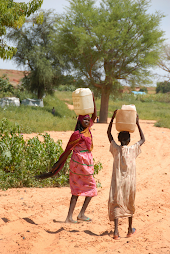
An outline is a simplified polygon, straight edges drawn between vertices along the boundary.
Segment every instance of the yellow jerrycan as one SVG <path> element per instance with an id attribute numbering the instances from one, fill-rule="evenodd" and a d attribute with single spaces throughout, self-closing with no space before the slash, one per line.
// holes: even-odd
<path id="1" fill-rule="evenodd" d="M 122 108 L 118 110 L 117 109 L 116 118 L 116 130 L 119 132 L 123 131 L 127 131 L 131 133 L 133 133 L 135 131 L 136 123 L 136 109 L 135 105 L 122 105 Z"/>
<path id="2" fill-rule="evenodd" d="M 90 89 L 88 88 L 77 88 L 72 94 L 72 98 L 73 102 L 74 110 L 76 114 L 76 115 L 80 115 L 93 114 L 94 112 L 94 106 L 92 93 Z"/>

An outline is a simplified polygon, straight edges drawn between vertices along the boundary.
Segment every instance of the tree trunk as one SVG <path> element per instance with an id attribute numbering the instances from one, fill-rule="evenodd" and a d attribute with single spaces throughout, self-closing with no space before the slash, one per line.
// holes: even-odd
<path id="1" fill-rule="evenodd" d="M 102 123 L 107 123 L 108 111 L 109 98 L 110 94 L 110 90 L 108 86 L 104 86 L 102 89 L 101 96 L 101 102 L 100 111 L 99 122 Z"/>
<path id="2" fill-rule="evenodd" d="M 37 93 L 38 99 L 42 99 L 43 95 L 42 93 L 42 89 L 40 88 L 39 87 L 37 92 L 38 94 Z"/>

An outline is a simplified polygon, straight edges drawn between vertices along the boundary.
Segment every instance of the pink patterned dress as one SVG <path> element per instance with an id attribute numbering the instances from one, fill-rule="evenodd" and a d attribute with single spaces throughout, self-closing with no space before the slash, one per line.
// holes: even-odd
<path id="1" fill-rule="evenodd" d="M 79 143 L 75 146 L 74 147 L 72 156 L 70 162 L 70 178 L 69 176 L 70 182 L 70 186 L 72 195 L 79 196 L 85 196 L 92 197 L 97 195 L 97 192 L 96 183 L 93 176 L 94 170 L 94 166 L 92 153 L 88 149 L 86 137 L 85 138 L 83 134 L 80 134 L 81 137 Z"/>

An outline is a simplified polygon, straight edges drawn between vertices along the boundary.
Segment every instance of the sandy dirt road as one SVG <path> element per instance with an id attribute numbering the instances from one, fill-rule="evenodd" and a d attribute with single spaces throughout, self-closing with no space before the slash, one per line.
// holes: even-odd
<path id="1" fill-rule="evenodd" d="M 34 188 L 12 189 L 5 191 L 0 191 L 0 253 L 3 254 L 55 254 L 96 254 L 112 253 L 141 254 L 170 253 L 170 129 L 159 128 L 153 127 L 154 121 L 149 121 L 141 120 L 140 123 L 146 139 L 145 143 L 142 147 L 142 152 L 137 159 L 137 182 L 136 211 L 134 216 L 133 225 L 138 231 L 132 238 L 126 238 L 127 230 L 127 218 L 119 219 L 119 232 L 121 237 L 119 241 L 113 240 L 113 222 L 109 222 L 107 206 L 112 170 L 113 159 L 109 150 L 109 144 L 106 133 L 108 124 L 103 124 L 95 123 L 92 128 L 94 144 L 93 156 L 96 162 L 99 161 L 104 165 L 102 171 L 96 176 L 96 180 L 101 182 L 102 188 L 98 188 L 98 196 L 93 198 L 85 214 L 92 218 L 92 222 L 82 222 L 75 224 L 64 224 L 67 214 L 71 195 L 69 187 L 59 188 Z M 50 132 L 50 136 L 55 140 L 62 139 L 64 149 L 72 132 Z M 84 200 L 84 198 L 80 196 L 74 214 L 74 220 L 78 214 Z M 140 139 L 137 129 L 131 136 L 131 145 Z M 24 138 L 31 138 L 33 134 L 29 135 L 25 134 Z M 117 137 L 116 130 L 113 134 L 116 141 Z"/>

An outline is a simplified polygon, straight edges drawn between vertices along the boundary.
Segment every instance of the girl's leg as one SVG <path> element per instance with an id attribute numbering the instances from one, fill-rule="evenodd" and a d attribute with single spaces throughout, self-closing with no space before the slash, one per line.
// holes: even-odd
<path id="1" fill-rule="evenodd" d="M 132 232 L 132 216 L 128 218 L 129 224 L 128 230 L 128 234 L 131 234 Z"/>
<path id="2" fill-rule="evenodd" d="M 91 219 L 84 215 L 85 212 L 88 205 L 91 200 L 91 197 L 86 197 L 84 203 L 80 212 L 77 218 L 79 220 L 87 221 L 91 221 Z"/>
<path id="3" fill-rule="evenodd" d="M 132 216 L 128 218 L 129 220 L 129 224 L 127 237 L 131 237 L 136 231 L 136 229 L 134 228 L 132 228 Z"/>
<path id="4" fill-rule="evenodd" d="M 77 202 L 78 196 L 76 196 L 72 195 L 70 202 L 70 205 L 67 217 L 65 222 L 67 223 L 71 223 L 69 222 L 74 223 L 77 221 L 74 221 L 72 217 L 73 213 L 74 210 Z"/>
<path id="5" fill-rule="evenodd" d="M 114 239 L 118 239 L 119 238 L 118 225 L 118 219 L 114 219 L 114 228 L 115 226 L 114 231 Z"/>

